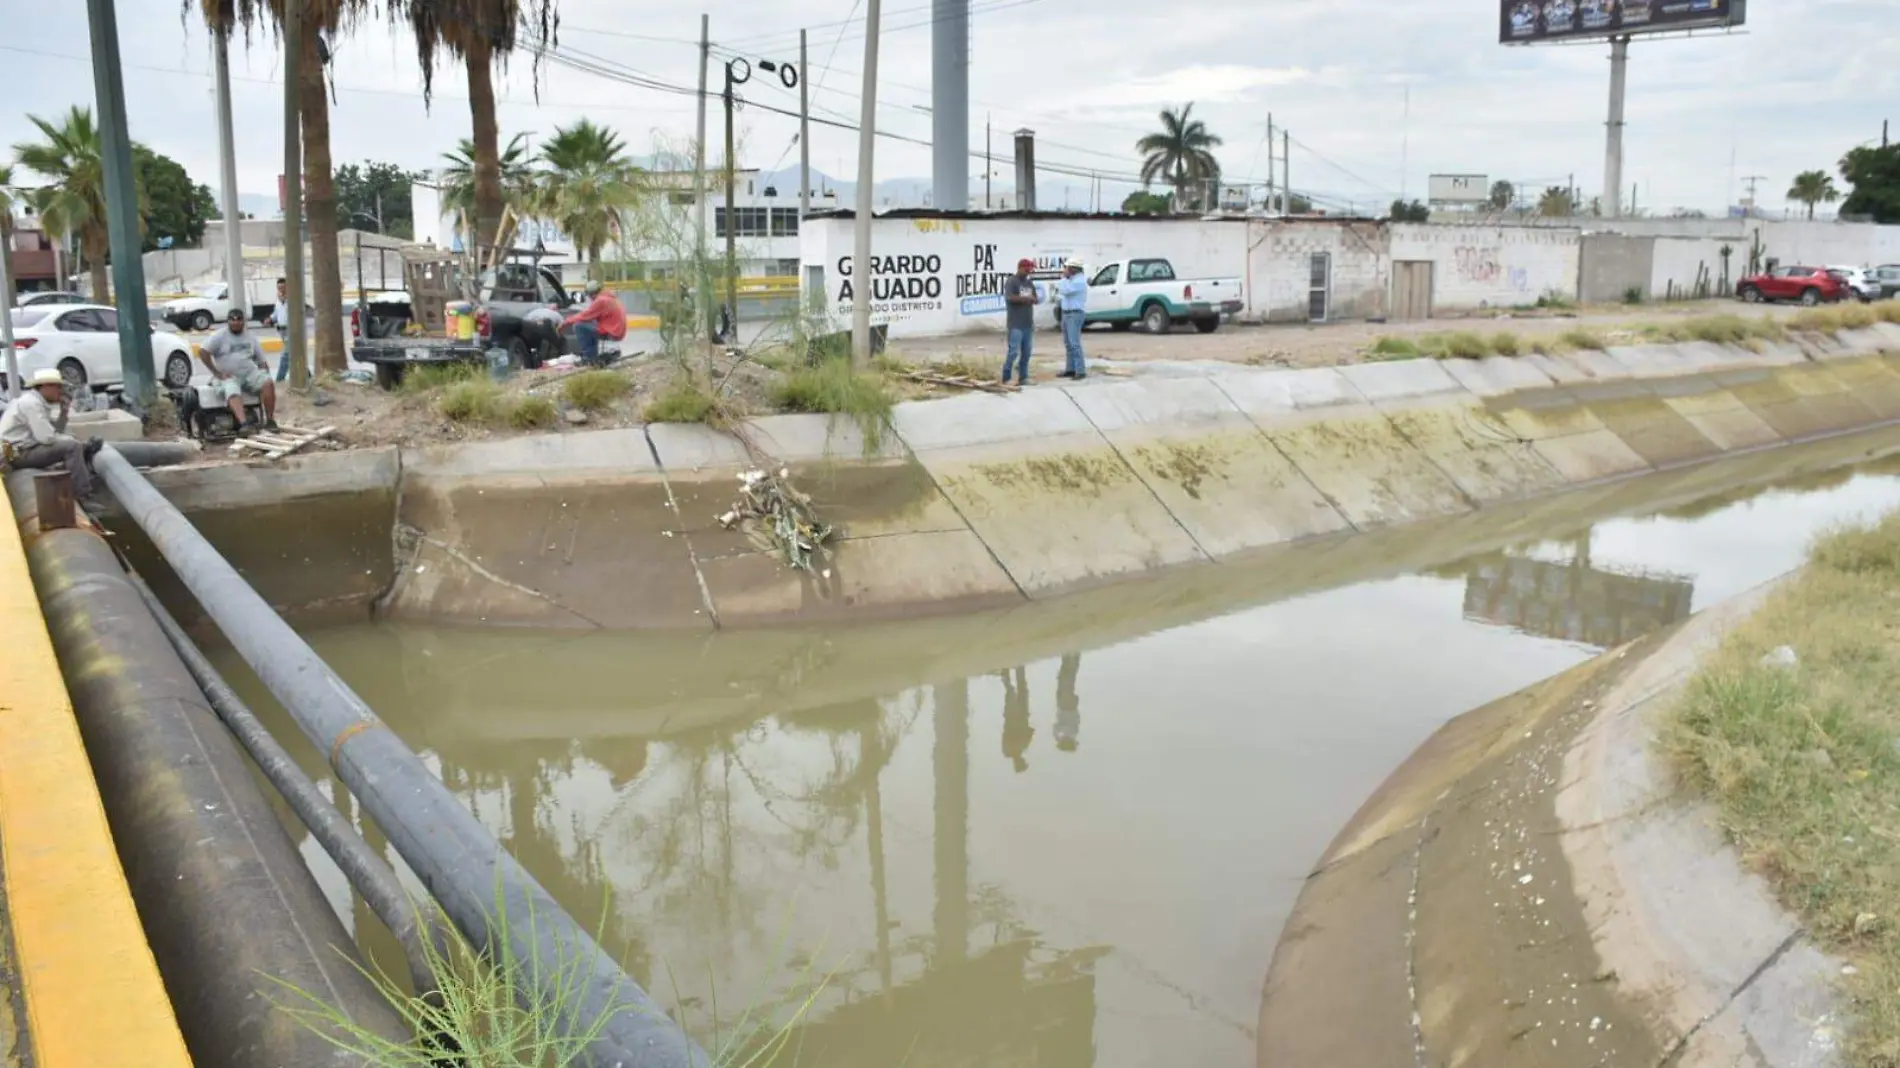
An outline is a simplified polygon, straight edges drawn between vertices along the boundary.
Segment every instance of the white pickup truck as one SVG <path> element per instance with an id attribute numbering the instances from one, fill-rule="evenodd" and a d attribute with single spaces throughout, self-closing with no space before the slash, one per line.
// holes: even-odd
<path id="1" fill-rule="evenodd" d="M 1091 277 L 1085 324 L 1108 323 L 1115 330 L 1125 330 L 1140 322 L 1150 333 L 1167 333 L 1181 320 L 1191 321 L 1201 334 L 1216 331 L 1225 317 L 1239 313 L 1244 307 L 1241 278 L 1180 279 L 1169 260 L 1162 258 L 1135 258 L 1104 264 Z"/>
<path id="2" fill-rule="evenodd" d="M 178 328 L 203 332 L 225 320 L 231 307 L 226 283 L 215 283 L 199 287 L 188 296 L 167 301 L 160 308 L 161 316 Z M 247 318 L 261 322 L 267 320 L 276 305 L 275 281 L 271 279 L 247 280 L 245 302 L 239 305 L 247 312 Z"/>

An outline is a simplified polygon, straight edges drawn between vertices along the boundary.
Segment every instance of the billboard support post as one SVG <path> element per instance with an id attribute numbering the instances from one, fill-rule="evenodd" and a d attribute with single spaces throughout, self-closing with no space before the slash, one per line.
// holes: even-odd
<path id="1" fill-rule="evenodd" d="M 1623 143 L 1626 79 L 1630 36 L 1626 34 L 1611 37 L 1611 68 L 1604 179 L 1604 191 L 1602 197 L 1602 214 L 1610 219 L 1620 217 L 1623 158 Z"/>

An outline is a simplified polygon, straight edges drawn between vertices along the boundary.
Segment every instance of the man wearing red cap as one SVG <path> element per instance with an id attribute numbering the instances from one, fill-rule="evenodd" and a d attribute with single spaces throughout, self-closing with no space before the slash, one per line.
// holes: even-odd
<path id="1" fill-rule="evenodd" d="M 1021 259 L 1018 264 L 1016 273 L 1005 283 L 1004 296 L 1006 307 L 1007 347 L 1002 379 L 1006 385 L 1010 380 L 1012 367 L 1017 368 L 1019 385 L 1027 385 L 1029 381 L 1029 365 L 1032 351 L 1034 328 L 1034 308 L 1040 301 L 1040 295 L 1030 275 L 1035 263 L 1029 259 Z"/>

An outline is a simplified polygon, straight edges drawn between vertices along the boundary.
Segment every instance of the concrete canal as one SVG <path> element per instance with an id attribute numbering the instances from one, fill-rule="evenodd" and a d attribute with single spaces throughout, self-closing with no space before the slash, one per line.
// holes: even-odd
<path id="1" fill-rule="evenodd" d="M 1289 578 L 1246 605 L 1205 598 L 1206 571 L 1168 572 L 1130 585 L 983 614 L 844 627 L 573 633 L 384 622 L 308 630 L 313 645 L 583 924 L 603 923 L 606 945 L 712 1049 L 747 1010 L 782 1013 L 811 996 L 797 1063 L 826 1066 L 1254 1064 L 1262 982 L 1296 896 L 1329 840 L 1399 763 L 1445 721 L 1787 571 L 1819 529 L 1900 506 L 1900 462 L 1864 459 L 1900 444 L 1892 430 L 1728 460 L 1729 476 L 1637 485 L 1589 514 L 1555 512 L 1498 540 L 1427 528 L 1298 545 L 1255 565 Z M 320 850 L 302 840 L 313 870 L 372 955 L 394 952 Z M 221 664 L 260 711 L 276 708 L 234 657 Z M 320 754 L 299 752 L 306 769 L 333 788 Z"/>

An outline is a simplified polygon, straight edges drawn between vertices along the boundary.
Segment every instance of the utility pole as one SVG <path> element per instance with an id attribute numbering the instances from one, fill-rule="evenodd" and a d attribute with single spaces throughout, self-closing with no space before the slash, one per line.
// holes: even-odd
<path id="1" fill-rule="evenodd" d="M 723 101 L 725 120 L 724 159 L 726 263 L 725 267 L 727 327 L 732 336 L 723 338 L 728 345 L 736 341 L 737 327 L 736 288 L 737 277 L 736 232 L 738 225 L 738 212 L 736 206 L 736 181 L 734 111 L 734 80 L 733 61 L 728 61 L 725 68 Z"/>
<path id="2" fill-rule="evenodd" d="M 284 7 L 284 169 L 285 199 L 284 210 L 286 301 L 291 322 L 284 340 L 289 357 L 290 382 L 293 389 L 302 390 L 308 386 L 307 340 L 304 313 L 306 305 L 303 271 L 303 196 L 300 100 L 300 59 L 304 0 L 286 0 Z"/>
<path id="3" fill-rule="evenodd" d="M 872 346 L 870 316 L 871 287 L 873 282 L 871 239 L 874 198 L 874 151 L 878 48 L 880 29 L 880 0 L 866 0 L 866 38 L 860 113 L 859 154 L 854 229 L 852 350 L 854 363 L 861 368 L 869 365 Z"/>
<path id="4" fill-rule="evenodd" d="M 1282 150 L 1280 162 L 1282 169 L 1281 193 L 1282 199 L 1282 216 L 1291 216 L 1290 158 L 1290 133 L 1283 127 L 1281 131 L 1282 139 Z"/>
<path id="5" fill-rule="evenodd" d="M 1275 214 L 1276 204 L 1276 174 L 1275 157 L 1276 147 L 1273 132 L 1273 123 L 1272 114 L 1268 113 L 1266 138 L 1268 155 L 1266 209 L 1269 215 Z"/>
<path id="6" fill-rule="evenodd" d="M 710 52 L 709 15 L 702 13 L 701 25 L 697 134 L 695 145 L 695 194 L 697 209 L 695 246 L 694 285 L 696 296 L 705 316 L 708 338 L 712 337 L 713 308 L 705 271 L 706 260 L 707 202 L 710 195 L 705 163 L 707 87 Z"/>
<path id="7" fill-rule="evenodd" d="M 221 185 L 220 208 L 225 221 L 224 238 L 228 294 L 231 306 L 249 308 L 249 300 L 244 277 L 243 264 L 241 218 L 237 185 L 234 131 L 228 61 L 228 35 L 214 31 L 214 48 L 218 131 L 221 160 L 220 177 Z M 287 62 L 286 71 L 295 69 Z"/>
<path id="8" fill-rule="evenodd" d="M 126 118 L 114 0 L 88 0 L 87 6 L 100 138 L 112 274 L 125 393 L 136 410 L 143 412 L 157 397 L 141 254 L 136 179 Z"/>
<path id="9" fill-rule="evenodd" d="M 992 132 L 990 115 L 986 114 L 985 163 L 984 188 L 985 192 L 985 211 L 991 210 L 992 206 L 991 197 L 991 182 L 993 171 Z"/>
<path id="10" fill-rule="evenodd" d="M 810 210 L 810 161 L 808 77 L 807 31 L 801 28 L 799 38 L 799 62 L 800 124 L 799 133 L 801 178 L 800 193 L 800 211 L 801 227 Z"/>
<path id="11" fill-rule="evenodd" d="M 1602 210 L 1605 217 L 1616 218 L 1621 214 L 1620 208 L 1623 162 L 1623 141 L 1626 80 L 1630 37 L 1626 34 L 1611 38 L 1611 65 L 1609 110 L 1607 123 L 1604 190 Z"/>

